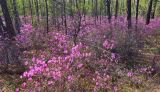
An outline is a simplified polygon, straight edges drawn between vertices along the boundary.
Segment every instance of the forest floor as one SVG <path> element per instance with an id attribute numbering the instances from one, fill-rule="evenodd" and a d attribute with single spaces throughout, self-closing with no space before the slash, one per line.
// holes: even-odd
<path id="1" fill-rule="evenodd" d="M 15 75 L 17 74 L 13 75 L 5 74 L 0 74 L 0 92 L 15 92 L 15 89 L 21 85 L 23 80 L 20 77 L 20 75 Z M 146 57 L 149 57 L 145 59 L 147 59 L 151 58 L 152 60 L 154 55 L 155 57 L 155 53 L 160 53 L 156 51 L 158 51 L 159 50 L 160 52 L 160 32 L 157 32 L 159 33 L 155 33 L 157 34 L 149 37 L 148 36 L 148 41 L 153 43 L 148 45 L 147 45 L 144 51 L 144 54 L 146 54 Z M 157 85 L 157 82 L 156 84 L 152 83 L 151 84 L 147 84 L 150 86 L 143 88 L 132 89 L 132 87 L 125 87 L 126 89 L 127 90 L 123 92 L 160 92 L 160 85 Z M 158 59 L 157 58 L 158 62 L 160 59 L 159 54 L 156 54 Z M 140 90 L 142 89 L 145 91 Z"/>

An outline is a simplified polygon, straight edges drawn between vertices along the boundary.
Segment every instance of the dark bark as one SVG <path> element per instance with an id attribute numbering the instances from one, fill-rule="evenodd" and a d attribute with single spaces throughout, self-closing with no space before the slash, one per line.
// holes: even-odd
<path id="1" fill-rule="evenodd" d="M 64 25 L 64 18 L 63 15 L 64 17 L 63 11 L 63 7 L 62 5 L 60 9 L 61 19 L 61 24 Z M 63 2 L 63 0 L 60 1 Z"/>
<path id="2" fill-rule="evenodd" d="M 100 25 L 102 21 L 102 15 L 103 3 L 101 1 L 100 5 L 99 9 L 100 7 Z"/>
<path id="3" fill-rule="evenodd" d="M 5 36 L 5 31 L 6 29 L 3 23 L 2 17 L 0 15 L 0 37 L 1 35 L 0 39 L 4 38 Z"/>
<path id="4" fill-rule="evenodd" d="M 86 0 L 83 0 L 83 11 L 84 19 L 85 21 L 86 14 L 85 3 L 86 5 Z"/>
<path id="5" fill-rule="evenodd" d="M 153 0 L 150 0 L 148 6 L 147 15 L 146 22 L 147 26 L 150 22 L 150 18 L 151 16 L 152 6 Z"/>
<path id="6" fill-rule="evenodd" d="M 131 28 L 132 24 L 131 23 L 131 0 L 127 0 L 127 18 L 128 24 L 128 28 Z"/>
<path id="7" fill-rule="evenodd" d="M 35 0 L 36 11 L 36 15 L 37 21 L 38 23 L 40 21 L 39 16 L 39 5 L 37 4 L 39 4 L 38 0 Z"/>
<path id="8" fill-rule="evenodd" d="M 77 41 L 78 35 L 81 30 L 80 26 L 81 28 L 81 21 L 82 17 L 80 12 L 78 10 L 77 15 L 76 17 L 75 15 L 74 28 L 75 26 L 74 31 L 73 39 L 74 41 L 74 45 L 78 44 L 77 43 Z"/>
<path id="9" fill-rule="evenodd" d="M 20 25 L 21 27 L 19 15 L 17 8 L 17 4 L 16 0 L 13 0 L 14 15 L 15 25 L 15 27 L 18 32 L 19 34 L 20 32 Z"/>
<path id="10" fill-rule="evenodd" d="M 119 2 L 120 1 L 116 0 L 115 11 L 115 19 L 117 19 L 119 6 Z"/>
<path id="11" fill-rule="evenodd" d="M 95 0 L 95 16 L 97 20 L 98 18 L 98 2 L 99 1 Z"/>
<path id="12" fill-rule="evenodd" d="M 4 34 L 3 38 L 7 38 L 8 39 L 1 39 L 0 42 L 1 47 L 0 50 L 0 73 L 20 73 L 19 71 L 23 72 L 23 69 L 21 68 L 25 68 L 20 65 L 22 65 L 18 57 L 19 57 L 19 50 L 13 39 L 16 34 L 14 30 L 12 22 L 8 9 L 6 0 L 0 0 L 0 4 L 2 9 L 3 17 L 4 15 L 5 25 L 4 25 L 1 16 L 0 19 L 0 31 L 4 33 Z M 14 67 L 11 66 L 13 65 Z"/>
<path id="13" fill-rule="evenodd" d="M 0 39 L 2 39 L 3 35 L 3 22 L 1 16 L 0 17 Z"/>
<path id="14" fill-rule="evenodd" d="M 139 9 L 139 0 L 137 0 L 136 5 L 136 21 L 138 21 Z"/>
<path id="15" fill-rule="evenodd" d="M 64 19 L 65 31 L 66 36 L 67 34 L 67 24 L 66 11 L 66 4 L 65 0 L 63 0 L 63 5 L 64 3 L 63 8 L 63 13 Z"/>
<path id="16" fill-rule="evenodd" d="M 49 31 L 49 21 L 47 20 L 49 20 L 48 7 L 48 0 L 45 0 L 46 8 L 46 24 L 47 22 L 46 28 L 47 34 Z"/>
<path id="17" fill-rule="evenodd" d="M 106 1 L 107 5 L 107 12 L 109 24 L 111 21 L 111 5 L 110 7 L 111 1 L 109 0 Z"/>
<path id="18" fill-rule="evenodd" d="M 31 18 L 32 23 L 33 25 L 33 15 L 32 4 L 31 0 L 29 0 L 29 6 Z"/>
<path id="19" fill-rule="evenodd" d="M 0 41 L 1 46 L 0 51 L 0 74 L 3 73 L 15 74 L 16 72 L 16 74 L 23 73 L 25 68 L 20 61 L 18 57 L 19 57 L 19 50 L 15 43 L 14 42 L 14 41 L 8 39 L 4 39 L 6 40 Z"/>
<path id="20" fill-rule="evenodd" d="M 26 18 L 25 20 L 26 16 L 26 9 L 25 4 L 25 0 L 22 1 L 23 5 L 23 11 L 24 21 L 26 24 Z"/>
<path id="21" fill-rule="evenodd" d="M 10 38 L 14 37 L 16 35 L 12 22 L 8 9 L 6 0 L 0 0 L 0 4 L 2 9 L 3 15 L 5 20 L 6 28 L 5 30 L 7 34 L 7 37 Z"/>
<path id="22" fill-rule="evenodd" d="M 137 32 L 137 29 L 138 25 L 137 27 L 138 22 L 139 10 L 139 0 L 137 0 L 136 3 L 136 22 L 135 29 Z"/>

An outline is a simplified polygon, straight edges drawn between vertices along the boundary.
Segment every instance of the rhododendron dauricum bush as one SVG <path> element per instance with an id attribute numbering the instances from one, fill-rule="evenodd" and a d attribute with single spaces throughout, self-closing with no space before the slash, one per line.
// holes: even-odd
<path id="1" fill-rule="evenodd" d="M 45 35 L 41 32 L 40 31 L 42 30 L 35 30 L 31 24 L 25 24 L 23 25 L 22 25 L 21 29 L 20 34 L 19 34 L 16 36 L 17 44 L 19 47 L 24 48 L 31 47 L 35 47 L 41 45 L 43 46 L 44 45 L 40 43 L 44 43 L 44 40 L 46 40 Z"/>
<path id="2" fill-rule="evenodd" d="M 99 70 L 98 68 L 93 70 L 87 69 L 90 67 L 86 64 L 89 63 L 89 58 L 92 57 L 92 54 L 88 46 L 86 46 L 81 43 L 80 43 L 75 46 L 71 46 L 70 43 L 67 43 L 67 37 L 61 34 L 62 33 L 56 33 L 54 32 L 49 34 L 55 36 L 51 36 L 51 38 L 47 43 L 50 48 L 49 49 L 50 52 L 47 54 L 51 53 L 50 55 L 50 59 L 46 59 L 44 54 L 39 57 L 33 57 L 32 60 L 25 61 L 25 65 L 29 66 L 29 68 L 26 72 L 22 73 L 24 74 L 20 77 L 25 79 L 27 80 L 23 83 L 22 84 L 22 88 L 21 90 L 46 90 L 42 88 L 51 87 L 55 87 L 55 89 L 47 89 L 50 90 L 61 90 L 56 88 L 56 87 L 61 86 L 66 87 L 66 90 L 70 90 L 74 90 L 74 88 L 72 89 L 72 87 L 76 81 L 78 82 L 80 78 L 81 79 L 83 80 L 83 78 L 82 76 L 88 77 L 92 82 L 92 86 L 90 87 L 97 89 L 97 87 L 102 87 L 100 86 L 106 87 L 105 81 L 108 81 L 109 79 L 109 75 L 107 74 L 103 75 L 99 74 Z M 95 66 L 100 65 L 96 61 L 95 65 L 93 62 L 94 67 Z M 113 59 L 115 58 L 113 54 Z M 87 84 L 85 85 L 89 85 L 91 84 Z M 105 80 L 102 79 L 105 78 Z M 57 53 L 60 52 L 62 53 Z M 95 71 L 97 72 L 92 72 Z M 103 81 L 102 83 L 100 82 Z"/>
<path id="3" fill-rule="evenodd" d="M 29 41 L 29 37 L 33 31 L 33 29 L 32 25 L 28 24 L 25 24 L 25 26 L 24 24 L 22 28 L 21 26 L 21 33 L 18 35 L 16 37 L 17 42 L 23 46 L 26 45 L 32 45 L 30 43 L 32 42 Z"/>
<path id="4" fill-rule="evenodd" d="M 24 25 L 21 29 L 21 33 L 16 38 L 19 45 L 20 46 L 24 47 L 38 45 L 36 46 L 40 46 L 44 45 L 47 49 L 43 50 L 39 56 L 34 56 L 26 61 L 25 60 L 25 65 L 29 68 L 22 74 L 21 78 L 26 80 L 22 84 L 20 88 L 17 88 L 17 92 L 20 90 L 29 91 L 68 91 L 66 92 L 72 91 L 81 90 L 97 92 L 99 90 L 105 90 L 110 89 L 114 90 L 118 92 L 118 84 L 113 84 L 113 76 L 112 72 L 117 70 L 118 66 L 117 66 L 119 58 L 121 57 L 121 53 L 117 52 L 113 52 L 113 48 L 114 49 L 120 48 L 122 44 L 126 44 L 125 42 L 128 30 L 127 26 L 125 25 L 127 21 L 124 17 L 120 17 L 116 20 L 113 20 L 111 24 L 105 22 L 108 20 L 105 18 L 99 23 L 92 25 L 93 21 L 88 19 L 85 23 L 82 20 L 81 30 L 78 36 L 78 41 L 77 45 L 73 45 L 72 39 L 71 35 L 66 35 L 62 32 L 58 31 L 53 31 L 49 32 L 47 36 L 45 36 L 38 30 L 33 29 L 32 25 Z M 138 23 L 137 30 L 130 30 L 139 33 L 138 37 L 149 35 L 159 28 L 160 20 L 155 20 L 157 21 L 152 20 L 151 24 L 146 26 L 144 21 L 141 17 Z M 134 72 L 126 70 L 123 74 L 129 77 L 134 76 Z M 74 30 L 74 26 L 73 28 L 71 22 L 69 26 L 69 33 L 72 33 Z M 144 67 L 140 68 L 140 72 L 146 72 L 148 68 Z M 101 56 L 101 58 L 96 58 L 98 52 Z M 101 51 L 95 49 L 96 45 Z M 92 43 L 94 46 L 92 46 L 88 43 Z M 133 25 L 134 28 L 137 25 Z M 119 71 L 117 74 L 121 74 Z M 132 21 L 135 23 L 135 20 Z"/>
<path id="5" fill-rule="evenodd" d="M 50 91 L 60 90 L 62 89 L 56 89 L 60 86 L 64 88 L 65 86 L 65 90 L 74 90 L 74 86 L 72 89 L 72 86 L 76 85 L 73 83 L 83 78 L 82 76 L 86 77 L 86 78 L 88 77 L 93 84 L 91 84 L 92 86 L 96 91 L 97 89 L 97 87 L 101 87 L 106 88 L 104 87 L 109 87 L 109 84 L 105 84 L 105 82 L 109 81 L 110 77 L 106 74 L 102 75 L 100 74 L 98 69 L 92 70 L 87 69 L 87 64 L 85 64 L 89 61 L 87 59 L 93 55 L 89 52 L 85 52 L 84 49 L 84 48 L 87 48 L 80 43 L 79 44 L 75 46 L 71 49 L 70 54 L 65 56 L 60 57 L 52 57 L 50 60 L 46 61 L 45 59 L 41 58 L 41 59 L 33 57 L 34 58 L 30 61 L 26 61 L 25 63 L 27 66 L 28 62 L 32 62 L 32 63 L 29 67 L 28 71 L 24 72 L 21 78 L 26 78 L 27 80 L 22 85 L 23 90 L 29 88 L 31 85 L 31 89 L 36 91 L 41 90 L 45 90 L 47 87 Z M 99 64 L 95 64 L 94 66 L 95 66 Z M 86 85 L 90 85 L 90 84 L 86 84 Z M 92 71 L 97 71 L 95 72 Z M 83 51 L 82 49 L 83 48 Z"/>

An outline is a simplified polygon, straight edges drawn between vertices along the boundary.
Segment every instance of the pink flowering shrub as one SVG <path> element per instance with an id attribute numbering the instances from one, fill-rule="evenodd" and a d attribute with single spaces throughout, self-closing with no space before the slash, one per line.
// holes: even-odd
<path id="1" fill-rule="evenodd" d="M 105 83 L 110 81 L 110 75 L 106 73 L 107 74 L 100 74 L 101 70 L 99 70 L 101 66 L 102 66 L 106 65 L 108 66 L 103 67 L 107 69 L 110 65 L 107 65 L 112 58 L 112 60 L 116 59 L 115 54 L 111 54 L 111 55 L 107 62 L 107 60 L 103 60 L 96 62 L 94 61 L 90 62 L 91 59 L 94 55 L 88 46 L 87 46 L 82 43 L 77 44 L 76 46 L 72 46 L 70 42 L 68 40 L 69 38 L 61 33 L 59 33 L 51 32 L 48 37 L 51 38 L 45 41 L 45 43 L 47 43 L 48 50 L 44 51 L 47 54 L 49 54 L 49 57 L 45 57 L 45 53 L 37 57 L 33 57 L 32 60 L 26 61 L 24 65 L 28 66 L 28 70 L 20 77 L 27 80 L 20 86 L 22 86 L 21 90 L 30 90 L 34 91 L 43 90 L 53 91 L 60 90 L 67 90 L 65 91 L 74 90 L 84 90 L 82 89 L 78 89 L 81 87 L 85 89 L 86 90 L 94 90 L 94 91 L 98 90 L 102 88 L 105 89 L 109 89 L 110 84 L 112 83 Z M 80 82 L 83 81 L 85 80 L 89 82 L 84 82 Z M 79 87 L 77 89 L 77 86 L 81 86 Z M 102 79 L 105 78 L 105 80 Z M 87 87 L 84 86 L 86 85 Z"/>
<path id="2" fill-rule="evenodd" d="M 113 90 L 115 92 L 120 92 L 120 87 L 126 82 L 120 79 L 123 78 L 128 78 L 132 81 L 141 84 L 142 80 L 137 77 L 143 75 L 150 75 L 154 69 L 153 69 L 149 63 L 145 64 L 138 62 L 139 56 L 144 56 L 140 54 L 144 47 L 145 37 L 151 35 L 154 31 L 154 30 L 159 28 L 159 26 L 153 24 L 145 25 L 144 19 L 142 18 L 139 19 L 137 29 L 135 24 L 135 20 L 133 20 L 133 29 L 128 29 L 126 25 L 127 21 L 122 15 L 116 20 L 113 19 L 111 23 L 106 23 L 107 19 L 108 18 L 104 18 L 101 22 L 97 21 L 95 26 L 93 23 L 93 19 L 89 20 L 89 19 L 82 23 L 80 28 L 81 30 L 78 35 L 77 45 L 73 45 L 73 38 L 72 38 L 74 30 L 72 23 L 68 23 L 68 35 L 65 35 L 64 32 L 53 30 L 51 31 L 45 36 L 38 30 L 33 29 L 30 25 L 24 25 L 21 30 L 21 34 L 17 35 L 17 40 L 18 44 L 22 47 L 33 46 L 44 46 L 44 49 L 41 49 L 31 56 L 26 59 L 24 63 L 28 68 L 23 74 L 21 78 L 25 80 L 20 87 L 15 90 L 18 91 L 28 91 L 32 92 L 33 91 L 38 92 L 36 91 L 63 92 L 63 91 L 70 92 L 82 91 L 91 92 L 97 92 L 101 91 L 105 92 L 109 90 Z M 32 52 L 30 51 L 25 51 L 24 53 Z"/>
<path id="3" fill-rule="evenodd" d="M 22 46 L 29 45 L 30 47 L 31 44 L 29 40 L 29 37 L 32 32 L 33 34 L 33 29 L 32 25 L 28 24 L 25 25 L 24 24 L 22 28 L 21 26 L 21 32 L 20 30 L 21 33 L 20 34 L 16 36 L 16 39 L 19 45 Z"/>
<path id="4" fill-rule="evenodd" d="M 22 77 L 20 78 L 25 78 L 28 80 L 21 86 L 25 89 L 32 85 L 30 83 L 34 84 L 32 86 L 33 90 L 39 90 L 36 88 L 41 88 L 39 89 L 43 90 L 41 86 L 42 84 L 45 87 L 47 87 L 51 85 L 53 86 L 62 85 L 66 87 L 70 85 L 65 85 L 66 82 L 70 83 L 71 80 L 72 82 L 74 78 L 78 78 L 78 75 L 80 78 L 80 74 L 79 74 L 85 66 L 86 60 L 86 58 L 91 56 L 91 53 L 84 52 L 82 49 L 83 45 L 81 43 L 71 48 L 70 54 L 65 56 L 54 57 L 54 56 L 50 59 L 46 61 L 45 62 L 45 58 L 40 58 L 42 59 L 36 58 L 35 57 L 31 60 L 32 64 L 29 66 L 29 70 L 23 73 Z M 56 89 L 47 89 L 50 90 L 58 90 Z M 84 58 L 84 61 L 82 61 L 80 60 Z M 27 85 L 26 83 L 27 81 Z M 25 83 L 25 87 L 24 85 Z M 61 84 L 62 83 L 64 84 Z"/>
<path id="5" fill-rule="evenodd" d="M 107 40 L 107 38 L 103 44 L 104 48 L 107 49 L 113 49 L 115 44 L 116 43 L 112 40 Z"/>
<path id="6" fill-rule="evenodd" d="M 71 48 L 71 44 L 70 44 L 68 36 L 64 35 L 63 33 L 57 32 L 50 32 L 48 36 L 49 40 L 48 38 L 48 41 L 46 41 L 47 46 L 49 47 L 49 51 L 52 51 L 50 53 L 55 56 L 66 55 L 68 55 L 70 51 L 69 51 Z"/>
<path id="7" fill-rule="evenodd" d="M 19 33 L 16 37 L 17 44 L 20 46 L 18 47 L 25 48 L 31 47 L 29 48 L 33 47 L 31 48 L 36 48 L 37 46 L 37 48 L 43 45 L 44 44 L 40 44 L 45 42 L 43 41 L 46 40 L 45 35 L 44 34 L 39 31 L 41 30 L 35 30 L 31 24 L 25 24 L 21 27 L 20 34 Z"/>

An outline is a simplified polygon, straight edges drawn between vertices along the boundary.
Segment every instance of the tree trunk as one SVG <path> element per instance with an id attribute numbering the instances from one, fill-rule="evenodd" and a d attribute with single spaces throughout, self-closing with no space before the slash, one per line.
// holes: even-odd
<path id="1" fill-rule="evenodd" d="M 98 19 L 98 2 L 99 1 L 95 0 L 95 17 L 97 21 Z"/>
<path id="2" fill-rule="evenodd" d="M 7 36 L 7 38 L 11 38 L 15 36 L 16 35 L 12 22 L 8 9 L 6 0 L 0 0 L 0 3 L 2 10 L 5 21 L 6 25 L 6 31 L 5 29 Z"/>
<path id="3" fill-rule="evenodd" d="M 70 5 L 69 8 L 70 12 L 70 16 L 73 17 L 73 1 L 71 0 L 69 0 Z"/>
<path id="4" fill-rule="evenodd" d="M 85 21 L 86 13 L 86 7 L 85 9 L 86 0 L 83 0 L 83 13 L 84 19 Z"/>
<path id="5" fill-rule="evenodd" d="M 116 0 L 115 13 L 115 19 L 117 19 L 119 6 L 119 2 L 120 1 Z"/>
<path id="6" fill-rule="evenodd" d="M 150 0 L 148 6 L 147 15 L 146 22 L 147 26 L 150 22 L 150 18 L 151 16 L 152 6 L 153 0 Z"/>
<path id="7" fill-rule="evenodd" d="M 139 8 L 139 0 L 137 0 L 136 5 L 136 21 L 138 21 L 138 20 L 139 10 L 138 12 Z"/>
<path id="8" fill-rule="evenodd" d="M 47 22 L 46 28 L 47 34 L 49 31 L 49 26 L 48 17 L 49 19 L 48 12 L 48 0 L 45 0 L 46 8 L 46 24 Z"/>
<path id="9" fill-rule="evenodd" d="M 31 0 L 29 0 L 29 6 L 31 18 L 32 23 L 33 25 L 33 15 L 32 4 Z"/>
<path id="10" fill-rule="evenodd" d="M 106 4 L 107 2 L 107 12 L 109 24 L 111 21 L 111 6 L 110 8 L 111 1 L 109 0 L 107 0 Z"/>
<path id="11" fill-rule="evenodd" d="M 24 23 L 26 23 L 26 18 L 25 20 L 26 16 L 26 12 L 25 8 L 26 10 L 25 4 L 25 0 L 22 1 L 23 5 L 23 11 L 24 19 Z"/>
<path id="12" fill-rule="evenodd" d="M 10 17 L 10 14 L 9 14 L 6 0 L 0 0 L 0 3 L 3 14 L 5 21 L 5 27 L 4 25 L 1 16 L 0 19 L 0 32 L 2 32 L 6 35 L 2 37 L 6 39 L 0 39 L 0 73 L 22 73 L 24 71 L 24 67 L 22 67 L 20 62 L 18 58 L 19 56 L 19 50 L 12 38 L 16 35 L 13 27 L 12 21 Z"/>
<path id="13" fill-rule="evenodd" d="M 154 0 L 153 6 L 153 10 L 151 14 L 151 18 L 154 19 L 155 15 L 156 8 L 158 0 Z"/>
<path id="14" fill-rule="evenodd" d="M 131 0 L 127 0 L 127 18 L 128 24 L 128 28 L 131 28 L 132 24 L 131 23 Z"/>
<path id="15" fill-rule="evenodd" d="M 67 34 L 67 24 L 66 11 L 66 4 L 65 0 L 63 0 L 63 13 L 64 19 L 65 31 L 66 36 Z"/>
<path id="16" fill-rule="evenodd" d="M 3 23 L 2 17 L 0 15 L 0 40 L 4 38 L 5 37 L 5 33 L 4 30 L 6 30 L 6 29 Z"/>
<path id="17" fill-rule="evenodd" d="M 39 23 L 40 19 L 39 18 L 39 5 L 37 4 L 39 4 L 38 0 L 35 0 L 36 12 L 37 23 Z"/>
<path id="18" fill-rule="evenodd" d="M 20 21 L 19 14 L 17 8 L 17 4 L 16 0 L 13 0 L 13 4 L 14 12 L 14 17 L 15 23 L 15 27 L 18 32 L 19 34 L 20 32 L 20 24 L 21 26 Z"/>
<path id="19" fill-rule="evenodd" d="M 139 9 L 139 0 L 137 0 L 136 3 L 136 20 L 135 29 L 137 32 L 137 29 L 138 25 L 137 27 L 138 21 Z"/>

